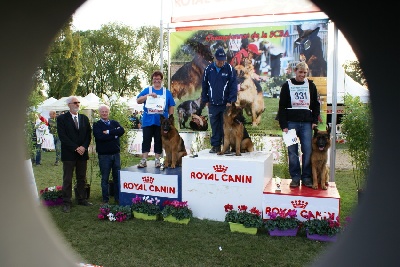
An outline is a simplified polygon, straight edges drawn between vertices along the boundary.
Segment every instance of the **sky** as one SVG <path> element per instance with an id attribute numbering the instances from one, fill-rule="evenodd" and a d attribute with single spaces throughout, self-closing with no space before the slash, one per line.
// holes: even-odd
<path id="1" fill-rule="evenodd" d="M 171 12 L 171 6 L 170 1 L 162 0 L 146 0 L 142 1 L 126 0 L 87 0 L 75 13 L 73 16 L 73 24 L 77 30 L 93 30 L 100 29 L 102 25 L 114 22 L 120 23 L 135 28 L 142 26 L 160 26 L 161 20 L 165 28 L 170 20 Z M 350 45 L 349 45 L 339 30 L 338 39 L 338 43 L 339 47 L 338 52 L 338 60 L 340 65 L 347 60 L 357 60 Z"/>

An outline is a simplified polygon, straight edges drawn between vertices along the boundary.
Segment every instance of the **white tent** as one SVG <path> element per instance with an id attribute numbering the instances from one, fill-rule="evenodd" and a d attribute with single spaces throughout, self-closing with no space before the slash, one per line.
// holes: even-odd
<path id="1" fill-rule="evenodd" d="M 69 108 L 66 102 L 66 101 L 68 97 L 63 97 L 58 100 L 48 105 L 44 105 L 43 108 L 44 106 L 46 110 L 63 111 L 69 110 Z M 78 98 L 81 103 L 81 105 L 82 107 L 87 106 L 88 103 L 87 100 L 80 96 L 78 96 Z"/>
<path id="2" fill-rule="evenodd" d="M 99 105 L 104 102 L 103 101 L 103 100 L 97 96 L 93 93 L 89 93 L 89 94 L 84 97 L 84 98 L 87 102 L 88 103 L 84 106 L 81 107 L 84 109 L 98 109 Z"/>
<path id="3" fill-rule="evenodd" d="M 38 106 L 37 111 L 38 112 L 44 117 L 48 119 L 49 118 L 49 114 L 50 108 L 49 110 L 46 106 L 51 104 L 57 101 L 57 99 L 53 97 L 51 97 L 45 100 Z"/>
<path id="4" fill-rule="evenodd" d="M 343 97 L 347 94 L 349 94 L 353 97 L 358 96 L 360 97 L 360 101 L 364 103 L 368 103 L 369 101 L 369 91 L 346 74 L 343 67 L 338 67 L 337 70 L 338 70 L 337 75 L 337 103 L 342 103 L 344 102 Z M 328 103 L 332 103 L 332 92 L 328 91 L 327 98 Z"/>
<path id="5" fill-rule="evenodd" d="M 143 110 L 143 104 L 138 104 L 137 101 L 137 96 L 136 96 L 129 98 L 126 103 L 129 109 L 140 111 Z"/>

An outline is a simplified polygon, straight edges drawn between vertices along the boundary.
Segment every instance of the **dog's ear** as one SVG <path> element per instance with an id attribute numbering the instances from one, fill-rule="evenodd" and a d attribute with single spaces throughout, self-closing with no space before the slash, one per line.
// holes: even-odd
<path id="1" fill-rule="evenodd" d="M 316 137 L 319 131 L 317 126 L 316 125 L 313 129 L 314 133 L 314 137 Z"/>
<path id="2" fill-rule="evenodd" d="M 326 128 L 327 130 L 327 132 L 330 136 L 331 130 L 331 126 L 328 124 Z"/>

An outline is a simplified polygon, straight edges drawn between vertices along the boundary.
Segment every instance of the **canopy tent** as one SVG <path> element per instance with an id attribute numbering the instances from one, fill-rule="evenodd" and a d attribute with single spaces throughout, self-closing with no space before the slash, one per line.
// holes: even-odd
<path id="1" fill-rule="evenodd" d="M 126 103 L 127 104 L 129 109 L 137 111 L 139 111 L 143 110 L 143 104 L 138 104 L 137 101 L 137 96 L 136 96 L 129 98 Z"/>
<path id="2" fill-rule="evenodd" d="M 68 106 L 66 102 L 66 101 L 68 97 L 63 97 L 58 100 L 54 102 L 47 105 L 46 105 L 41 106 L 47 110 L 62 111 L 64 111 L 69 110 Z M 87 100 L 80 96 L 78 96 L 79 101 L 81 102 L 81 106 L 82 108 L 86 106 L 87 106 L 88 102 Z"/>
<path id="3" fill-rule="evenodd" d="M 101 98 L 97 96 L 93 93 L 89 93 L 89 94 L 84 97 L 84 98 L 87 102 L 87 104 L 82 108 L 87 109 L 98 109 L 99 105 L 104 102 Z"/>
<path id="4" fill-rule="evenodd" d="M 53 97 L 50 97 L 42 102 L 38 107 L 36 111 L 40 113 L 41 115 L 47 119 L 49 118 L 49 112 L 51 109 L 46 108 L 46 105 L 50 105 L 55 102 L 57 101 L 57 99 Z"/>

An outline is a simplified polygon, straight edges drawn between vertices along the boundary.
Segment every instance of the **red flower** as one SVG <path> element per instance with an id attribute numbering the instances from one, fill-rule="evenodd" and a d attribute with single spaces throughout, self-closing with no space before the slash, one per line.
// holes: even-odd
<path id="1" fill-rule="evenodd" d="M 229 212 L 229 211 L 233 210 L 233 205 L 229 204 L 227 204 L 224 206 L 225 212 Z"/>
<path id="2" fill-rule="evenodd" d="M 240 205 L 239 204 L 238 209 L 240 212 L 244 212 L 247 211 L 248 207 L 249 206 L 244 205 Z"/>

